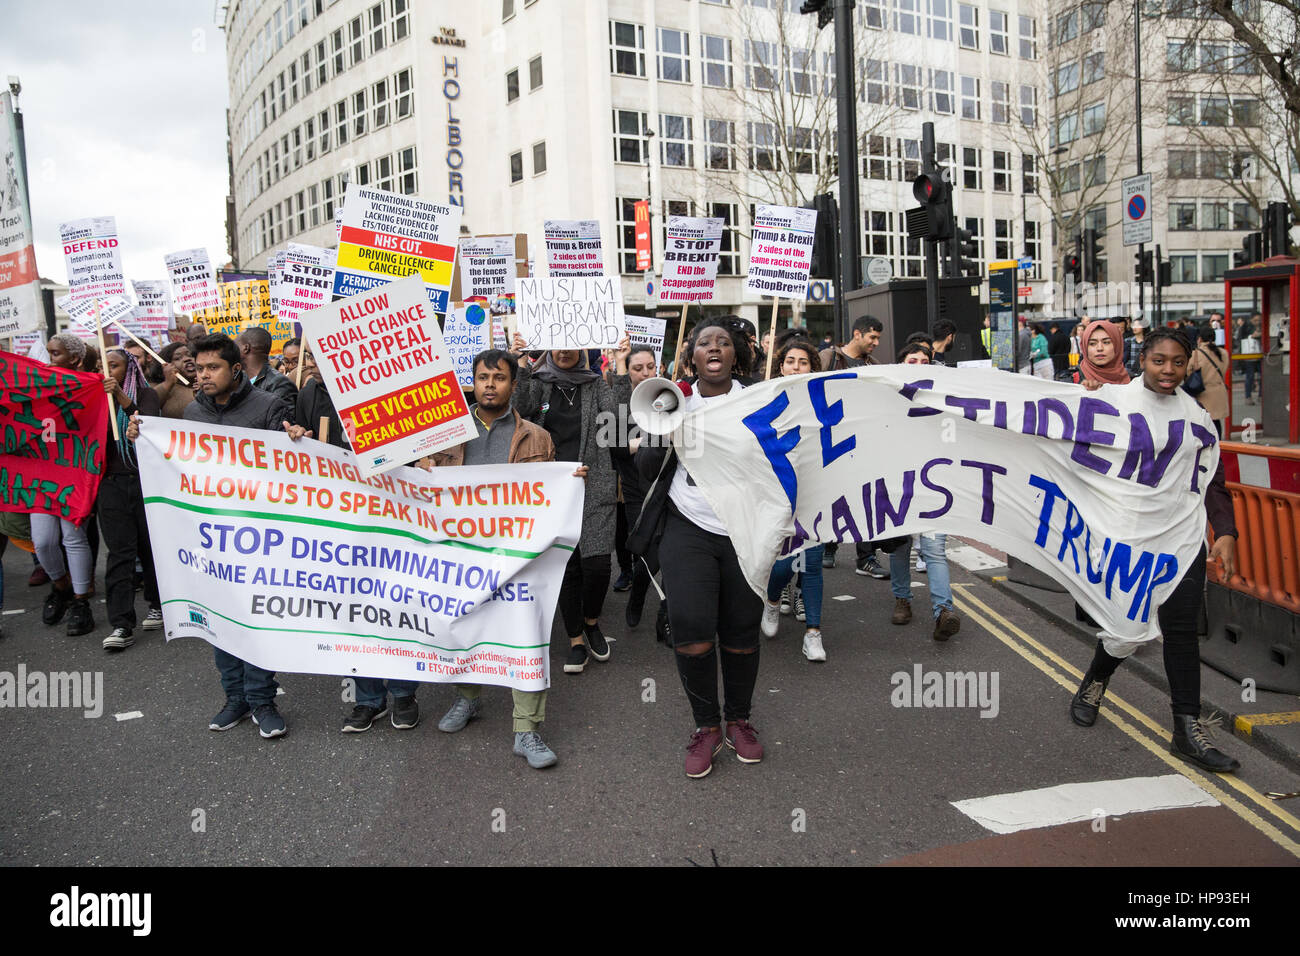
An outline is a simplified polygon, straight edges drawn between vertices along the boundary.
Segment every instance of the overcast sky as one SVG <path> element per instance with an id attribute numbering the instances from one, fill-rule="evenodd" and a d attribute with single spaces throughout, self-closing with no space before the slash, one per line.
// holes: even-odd
<path id="1" fill-rule="evenodd" d="M 228 98 L 224 37 L 214 22 L 214 0 L 135 0 L 101 5 L 63 0 L 46 0 L 38 4 L 6 4 L 0 19 L 0 78 L 19 76 L 23 87 L 19 100 L 25 123 L 30 194 L 38 266 L 42 277 L 67 282 L 58 229 L 60 222 L 94 216 L 116 216 L 126 279 L 165 279 L 164 253 L 205 245 L 218 268 L 227 261 L 224 202 L 228 191 L 225 114 Z"/>

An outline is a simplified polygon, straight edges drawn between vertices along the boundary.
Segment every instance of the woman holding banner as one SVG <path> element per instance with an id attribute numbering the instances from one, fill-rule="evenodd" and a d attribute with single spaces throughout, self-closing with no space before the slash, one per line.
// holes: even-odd
<path id="1" fill-rule="evenodd" d="M 590 656 L 601 662 L 609 659 L 610 648 L 598 622 L 611 577 L 611 555 L 615 544 L 617 481 L 608 447 L 602 447 L 598 437 L 602 415 L 615 415 L 618 404 L 631 398 L 627 376 L 617 376 L 613 388 L 605 382 L 598 370 L 590 367 L 586 353 L 579 350 L 554 350 L 547 352 L 535 367 L 521 367 L 513 405 L 520 416 L 543 427 L 552 436 L 557 461 L 576 461 L 588 467 L 580 540 L 566 567 L 558 603 L 571 646 L 564 668 L 565 673 L 582 673 Z M 513 352 L 517 357 L 528 345 L 516 332 Z M 628 346 L 626 336 L 619 346 L 620 351 Z"/>
<path id="2" fill-rule="evenodd" d="M 1230 773 L 1240 768 L 1239 762 L 1214 747 L 1208 734 L 1218 719 L 1201 720 L 1199 639 L 1198 626 L 1204 598 L 1207 557 L 1204 549 L 1157 611 L 1163 642 L 1163 660 L 1169 685 L 1174 726 L 1170 750 L 1174 755 L 1212 772 Z M 1182 402 L 1189 423 L 1209 416 L 1181 389 L 1193 351 L 1186 337 L 1172 329 L 1157 328 L 1145 336 L 1140 353 L 1142 376 L 1127 387 L 1153 391 L 1162 402 Z M 1138 648 L 1139 642 L 1125 641 L 1103 634 L 1097 645 L 1093 659 L 1070 705 L 1070 715 L 1075 724 L 1086 727 L 1094 725 L 1110 678 L 1122 662 Z M 1236 528 L 1232 501 L 1225 484 L 1222 459 L 1203 499 L 1207 516 L 1216 536 L 1209 557 L 1220 562 L 1228 579 L 1235 573 Z M 1193 441 L 1180 445 L 1181 454 L 1196 454 L 1200 443 Z M 1090 378 L 1083 383 L 1089 390 L 1100 388 L 1102 381 Z"/>

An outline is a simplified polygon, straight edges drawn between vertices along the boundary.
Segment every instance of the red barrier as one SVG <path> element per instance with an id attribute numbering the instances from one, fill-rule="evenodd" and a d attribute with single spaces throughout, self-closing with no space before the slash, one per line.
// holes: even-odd
<path id="1" fill-rule="evenodd" d="M 1235 518 L 1238 530 L 1237 573 L 1229 582 L 1212 565 L 1209 570 L 1209 579 L 1300 614 L 1300 450 L 1275 448 L 1245 443 L 1225 442 L 1220 445 L 1228 487 L 1233 499 Z"/>

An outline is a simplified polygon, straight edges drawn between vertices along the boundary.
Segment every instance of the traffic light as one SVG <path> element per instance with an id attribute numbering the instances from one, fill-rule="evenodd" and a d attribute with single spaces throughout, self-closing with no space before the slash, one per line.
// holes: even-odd
<path id="1" fill-rule="evenodd" d="M 799 12 L 806 15 L 814 13 L 818 14 L 818 29 L 822 28 L 833 20 L 834 8 L 832 0 L 804 0 Z"/>
<path id="2" fill-rule="evenodd" d="M 1083 231 L 1082 240 L 1082 275 L 1083 281 L 1094 283 L 1100 281 L 1098 262 L 1103 252 L 1099 231 L 1094 229 L 1088 229 Z"/>
<path id="3" fill-rule="evenodd" d="M 1172 262 L 1168 259 L 1164 259 L 1159 264 L 1158 269 L 1159 287 L 1169 287 L 1172 283 Z"/>
<path id="4" fill-rule="evenodd" d="M 913 195 L 922 206 L 906 211 L 906 220 L 909 238 L 942 241 L 952 238 L 953 218 L 950 187 L 938 170 L 930 172 L 923 172 L 913 181 Z"/>
<path id="5" fill-rule="evenodd" d="M 971 231 L 958 227 L 954 230 L 954 236 L 951 241 L 953 245 L 953 257 L 954 275 L 975 277 L 980 275 L 979 263 L 973 260 L 977 253 L 977 248 Z"/>
<path id="6" fill-rule="evenodd" d="M 1135 281 L 1139 283 L 1148 283 L 1154 281 L 1154 275 L 1153 252 L 1149 250 L 1144 252 L 1135 254 L 1135 259 L 1137 264 L 1135 270 Z"/>
<path id="7" fill-rule="evenodd" d="M 810 277 L 822 279 L 834 279 L 839 258 L 838 206 L 834 198 L 830 193 L 815 195 L 813 202 L 804 207 L 815 209 L 817 213 L 811 257 Z"/>
<path id="8" fill-rule="evenodd" d="M 1234 253 L 1234 268 L 1239 268 L 1255 264 L 1263 261 L 1263 233 L 1256 232 L 1248 235 L 1242 239 L 1242 251 Z"/>
<path id="9" fill-rule="evenodd" d="M 1268 256 L 1285 256 L 1289 254 L 1289 230 L 1291 226 L 1290 208 L 1286 202 L 1271 202 L 1266 206 L 1264 224 L 1264 234 L 1267 241 L 1266 250 Z"/>
<path id="10" fill-rule="evenodd" d="M 1067 276 L 1072 276 L 1075 284 L 1078 284 L 1082 278 L 1082 265 L 1081 256 L 1076 253 L 1070 253 L 1065 256 L 1064 263 L 1064 271 Z"/>

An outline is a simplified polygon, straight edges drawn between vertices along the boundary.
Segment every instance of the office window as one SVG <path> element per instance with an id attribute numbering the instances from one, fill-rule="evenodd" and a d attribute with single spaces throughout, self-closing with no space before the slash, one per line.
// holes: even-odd
<path id="1" fill-rule="evenodd" d="M 1201 96 L 1200 101 L 1200 126 L 1228 126 L 1231 115 L 1229 99 L 1225 96 Z"/>
<path id="2" fill-rule="evenodd" d="M 1182 126 L 1194 126 L 1196 122 L 1195 98 L 1189 96 L 1176 96 L 1170 95 L 1167 100 L 1167 125 Z"/>
<path id="3" fill-rule="evenodd" d="M 979 7 L 967 4 L 959 4 L 958 9 L 959 22 L 958 31 L 959 44 L 963 49 L 979 50 Z"/>
<path id="4" fill-rule="evenodd" d="M 308 49 L 306 53 L 301 56 L 300 63 L 300 71 L 302 94 L 305 97 L 312 92 L 313 86 L 314 73 L 311 66 L 312 50 Z"/>
<path id="5" fill-rule="evenodd" d="M 1195 68 L 1196 40 L 1184 39 L 1166 39 L 1166 70 L 1173 73 L 1191 71 Z"/>
<path id="6" fill-rule="evenodd" d="M 529 69 L 529 75 L 530 91 L 540 88 L 543 84 L 543 75 L 542 56 L 538 55 L 530 60 L 528 65 Z"/>
<path id="7" fill-rule="evenodd" d="M 1194 283 L 1198 281 L 1198 256 L 1194 253 L 1187 254 L 1171 254 L 1169 258 L 1171 263 L 1171 279 L 1173 283 Z"/>
<path id="8" fill-rule="evenodd" d="M 1078 88 L 1080 73 L 1079 63 L 1074 61 L 1059 65 L 1054 74 L 1053 97 L 1072 92 Z"/>
<path id="9" fill-rule="evenodd" d="M 866 101 L 873 104 L 884 104 L 889 102 L 889 75 L 888 64 L 883 61 L 875 59 L 867 59 L 864 64 L 864 79 L 863 88 Z"/>
<path id="10" fill-rule="evenodd" d="M 547 167 L 546 148 L 545 141 L 536 143 L 532 146 L 533 176 L 546 172 Z"/>
<path id="11" fill-rule="evenodd" d="M 732 170 L 736 169 L 735 158 L 735 135 L 733 122 L 724 120 L 705 119 L 705 128 L 706 168 L 718 170 Z"/>
<path id="12" fill-rule="evenodd" d="M 314 116 L 306 119 L 304 123 L 303 130 L 305 153 L 306 162 L 310 163 L 315 159 L 316 151 L 315 120 Z"/>
<path id="13" fill-rule="evenodd" d="M 867 139 L 867 148 L 863 163 L 863 172 L 864 178 L 880 180 L 888 180 L 892 178 L 891 169 L 892 165 L 889 146 L 891 140 L 887 137 L 876 135 L 870 135 Z"/>
<path id="14" fill-rule="evenodd" d="M 1200 177 L 1206 179 L 1226 180 L 1233 177 L 1233 154 L 1231 150 L 1206 148 L 1201 151 L 1200 158 Z"/>
<path id="15" fill-rule="evenodd" d="M 391 0 L 392 6 L 392 23 L 391 28 L 393 41 L 397 42 L 409 35 L 409 0 Z"/>
<path id="16" fill-rule="evenodd" d="M 348 108 L 347 99 L 335 103 L 335 143 L 341 147 L 349 141 Z"/>
<path id="17" fill-rule="evenodd" d="M 1231 104 L 1232 114 L 1232 125 L 1243 127 L 1258 127 L 1260 123 L 1260 103 L 1258 99 L 1243 97 L 1234 97 Z"/>
<path id="18" fill-rule="evenodd" d="M 690 64 L 689 33 L 660 27 L 657 31 L 658 35 L 658 78 L 662 80 L 686 83 L 690 82 Z"/>
<path id="19" fill-rule="evenodd" d="M 1200 226 L 1201 230 L 1218 231 L 1227 231 L 1230 227 L 1230 204 L 1226 201 L 1203 201 L 1201 207 L 1201 221 Z"/>
<path id="20" fill-rule="evenodd" d="M 1211 73 L 1218 73 L 1227 72 L 1231 65 L 1229 61 L 1228 45 L 1224 43 L 1213 43 L 1202 40 L 1200 44 L 1200 72 Z"/>
<path id="21" fill-rule="evenodd" d="M 995 150 L 992 152 L 993 166 L 993 191 L 998 192 L 1011 192 L 1011 153 L 1007 151 Z"/>
<path id="22" fill-rule="evenodd" d="M 1036 60 L 1038 56 L 1037 37 L 1037 20 L 1031 16 L 1019 15 L 1018 19 L 1019 27 L 1019 58 L 1027 60 Z"/>
<path id="23" fill-rule="evenodd" d="M 291 62 L 288 67 L 289 85 L 289 96 L 290 104 L 297 104 L 299 97 L 298 70 L 298 61 Z"/>
<path id="24" fill-rule="evenodd" d="M 879 210 L 865 210 L 864 215 L 864 230 L 862 248 L 863 254 L 867 256 L 891 258 L 893 250 L 893 212 Z"/>
<path id="25" fill-rule="evenodd" d="M 1055 43 L 1060 44 L 1065 43 L 1077 37 L 1079 32 L 1079 10 L 1076 8 L 1065 11 L 1056 18 Z"/>
<path id="26" fill-rule="evenodd" d="M 660 114 L 660 161 L 664 166 L 687 167 L 694 167 L 692 124 L 691 117 Z"/>
<path id="27" fill-rule="evenodd" d="M 955 144 L 939 142 L 936 146 L 935 154 L 936 158 L 936 164 L 939 168 L 942 175 L 946 175 L 949 182 L 956 182 L 956 149 Z"/>
<path id="28" fill-rule="evenodd" d="M 746 80 L 748 88 L 758 90 L 771 90 L 779 88 L 780 69 L 777 44 L 770 42 L 745 40 L 746 56 Z"/>
<path id="29" fill-rule="evenodd" d="M 920 67 L 903 64 L 896 64 L 897 76 L 898 105 L 905 109 L 914 110 L 921 110 L 922 88 L 922 72 Z"/>
<path id="30" fill-rule="evenodd" d="M 731 57 L 731 40 L 725 37 L 702 35 L 702 46 L 703 80 L 705 86 L 717 88 L 731 88 L 733 84 Z"/>
<path id="31" fill-rule="evenodd" d="M 1009 83 L 998 81 L 991 81 L 991 121 L 996 124 L 1007 124 L 1011 122 L 1011 88 Z"/>
<path id="32" fill-rule="evenodd" d="M 1038 221 L 1026 221 L 1024 225 L 1025 245 L 1024 249 L 1025 255 L 1033 259 L 1035 264 L 1029 278 L 1039 278 L 1041 273 L 1042 247 Z"/>
<path id="33" fill-rule="evenodd" d="M 1260 218 L 1258 210 L 1248 202 L 1238 201 L 1233 203 L 1233 229 L 1240 231 L 1251 231 L 1260 229 Z"/>
<path id="34" fill-rule="evenodd" d="M 386 155 L 378 158 L 375 162 L 376 184 L 377 188 L 387 191 L 394 191 L 394 186 L 392 157 Z"/>
<path id="35" fill-rule="evenodd" d="M 644 46 L 644 27 L 640 25 L 615 21 L 610 21 L 609 28 L 611 48 L 610 55 L 611 73 L 639 77 L 646 77 Z"/>
<path id="36" fill-rule="evenodd" d="M 929 37 L 934 40 L 949 41 L 953 40 L 952 9 L 952 0 L 927 0 Z"/>
<path id="37" fill-rule="evenodd" d="M 981 149 L 966 147 L 962 149 L 963 163 L 962 173 L 963 177 L 962 184 L 964 188 L 977 190 L 982 188 L 982 173 L 980 157 Z"/>
<path id="38" fill-rule="evenodd" d="M 777 147 L 776 127 L 770 124 L 756 123 L 748 122 L 749 164 L 751 169 L 764 170 L 775 170 L 781 168 Z"/>
<path id="39" fill-rule="evenodd" d="M 370 36 L 369 40 L 370 54 L 375 54 L 383 50 L 386 44 L 386 39 L 383 4 L 379 3 L 370 8 L 369 17 Z"/>
<path id="40" fill-rule="evenodd" d="M 740 275 L 740 237 L 737 229 L 738 221 L 738 205 L 733 203 L 712 202 L 707 205 L 707 213 L 709 217 L 723 219 L 722 236 L 719 253 L 719 275 Z"/>
<path id="41" fill-rule="evenodd" d="M 399 120 L 410 117 L 414 114 L 413 105 L 413 93 L 411 75 L 411 70 L 407 68 L 394 75 L 395 118 Z"/>
<path id="42" fill-rule="evenodd" d="M 1061 189 L 1061 193 L 1066 193 L 1079 191 L 1080 187 L 1080 163 L 1072 163 L 1064 168 L 1060 173 Z"/>
<path id="43" fill-rule="evenodd" d="M 518 69 L 513 69 L 506 73 L 506 83 L 507 103 L 513 102 L 520 97 L 520 78 Z"/>
<path id="44" fill-rule="evenodd" d="M 1054 143 L 1063 146 L 1078 138 L 1078 114 L 1072 111 L 1058 116 L 1056 122 Z"/>
<path id="45" fill-rule="evenodd" d="M 976 261 L 984 261 L 984 232 L 982 219 L 976 217 L 965 217 L 963 227 L 971 236 L 971 241 L 974 250 L 973 254 Z"/>
<path id="46" fill-rule="evenodd" d="M 1173 231 L 1191 231 L 1197 229 L 1197 204 L 1195 200 L 1170 200 L 1168 208 L 1168 230 Z"/>
<path id="47" fill-rule="evenodd" d="M 994 218 L 994 258 L 1000 260 L 1005 260 L 1014 258 L 1011 228 L 1011 221 L 1007 219 L 1000 219 Z"/>
<path id="48" fill-rule="evenodd" d="M 317 127 L 319 134 L 319 138 L 318 145 L 320 154 L 323 155 L 329 152 L 331 148 L 330 121 L 330 112 L 328 109 L 319 113 L 317 119 Z"/>
<path id="49" fill-rule="evenodd" d="M 509 155 L 510 180 L 512 184 L 517 183 L 522 181 L 524 177 L 523 158 L 522 151 L 516 151 Z"/>
<path id="50" fill-rule="evenodd" d="M 1104 51 L 1086 54 L 1083 60 L 1082 81 L 1083 85 L 1088 85 L 1104 78 Z"/>
<path id="51" fill-rule="evenodd" d="M 1232 73 L 1242 75 L 1256 75 L 1261 71 L 1258 62 L 1247 46 L 1240 44 L 1234 44 L 1230 66 Z"/>
<path id="52" fill-rule="evenodd" d="M 980 82 L 978 78 L 964 75 L 961 78 L 961 115 L 963 119 L 976 120 L 981 119 L 980 98 Z"/>
<path id="53" fill-rule="evenodd" d="M 648 157 L 647 113 L 625 110 L 613 110 L 614 143 L 614 156 L 616 162 L 637 163 L 645 162 Z"/>
<path id="54" fill-rule="evenodd" d="M 1008 15 L 1002 11 L 989 9 L 989 48 L 991 53 L 1004 56 L 1009 55 L 1008 48 Z"/>
<path id="55" fill-rule="evenodd" d="M 1197 158 L 1195 149 L 1169 149 L 1167 160 L 1167 176 L 1171 179 L 1195 179 L 1197 172 Z"/>
<path id="56" fill-rule="evenodd" d="M 371 90 L 372 114 L 372 128 L 379 129 L 389 124 L 389 80 L 383 79 L 373 84 Z"/>
<path id="57" fill-rule="evenodd" d="M 502 21 L 504 22 L 515 16 L 515 0 L 502 0 Z"/>
<path id="58" fill-rule="evenodd" d="M 814 129 L 802 127 L 786 127 L 786 145 L 791 167 L 797 173 L 816 173 L 817 169 L 816 152 L 816 135 Z"/>
<path id="59" fill-rule="evenodd" d="M 816 88 L 815 78 L 816 60 L 814 51 L 806 49 L 790 49 L 788 53 L 788 69 L 786 75 L 786 90 L 792 94 L 808 96 L 815 92 Z"/>
<path id="60" fill-rule="evenodd" d="M 884 29 L 886 25 L 888 0 L 862 0 L 857 5 L 857 9 L 861 12 L 861 16 L 867 27 L 874 29 Z"/>
<path id="61" fill-rule="evenodd" d="M 1030 85 L 1021 85 L 1020 90 L 1020 121 L 1023 127 L 1035 128 L 1037 124 L 1037 89 Z"/>
<path id="62" fill-rule="evenodd" d="M 1081 28 L 1082 32 L 1086 33 L 1104 26 L 1106 17 L 1105 0 L 1085 0 L 1081 6 L 1082 21 Z"/>
<path id="63" fill-rule="evenodd" d="M 347 25 L 347 35 L 349 55 L 349 67 L 359 65 L 364 59 L 365 31 L 363 16 L 357 16 Z"/>
<path id="64" fill-rule="evenodd" d="M 1082 135 L 1086 137 L 1101 132 L 1105 125 L 1105 101 L 1087 106 L 1082 110 Z"/>
<path id="65" fill-rule="evenodd" d="M 621 274 L 636 274 L 636 224 L 635 209 L 637 200 L 629 198 L 618 198 L 616 202 L 616 226 L 615 231 L 618 238 L 618 261 Z"/>
<path id="66" fill-rule="evenodd" d="M 1083 184 L 1085 188 L 1104 185 L 1106 181 L 1106 159 L 1103 154 L 1084 160 L 1082 164 Z"/>
<path id="67" fill-rule="evenodd" d="M 400 192 L 406 195 L 412 195 L 418 192 L 417 152 L 415 146 L 410 146 L 399 151 L 397 155 L 398 163 L 398 183 Z"/>
<path id="68" fill-rule="evenodd" d="M 894 0 L 894 28 L 896 32 L 919 36 L 921 35 L 921 0 Z"/>
<path id="69" fill-rule="evenodd" d="M 896 166 L 900 181 L 911 182 L 920 174 L 920 148 L 921 144 L 919 139 L 899 139 L 896 143 L 896 156 L 900 159 L 900 163 Z"/>
<path id="70" fill-rule="evenodd" d="M 365 134 L 367 130 L 367 91 L 363 89 L 354 93 L 352 106 L 353 120 L 353 133 L 354 139 Z"/>
<path id="71" fill-rule="evenodd" d="M 952 71 L 931 70 L 931 109 L 936 113 L 950 114 L 954 113 L 954 80 Z"/>
<path id="72" fill-rule="evenodd" d="M 1228 268 L 1228 255 L 1221 253 L 1204 253 L 1202 257 L 1202 282 L 1222 282 L 1224 273 Z"/>

